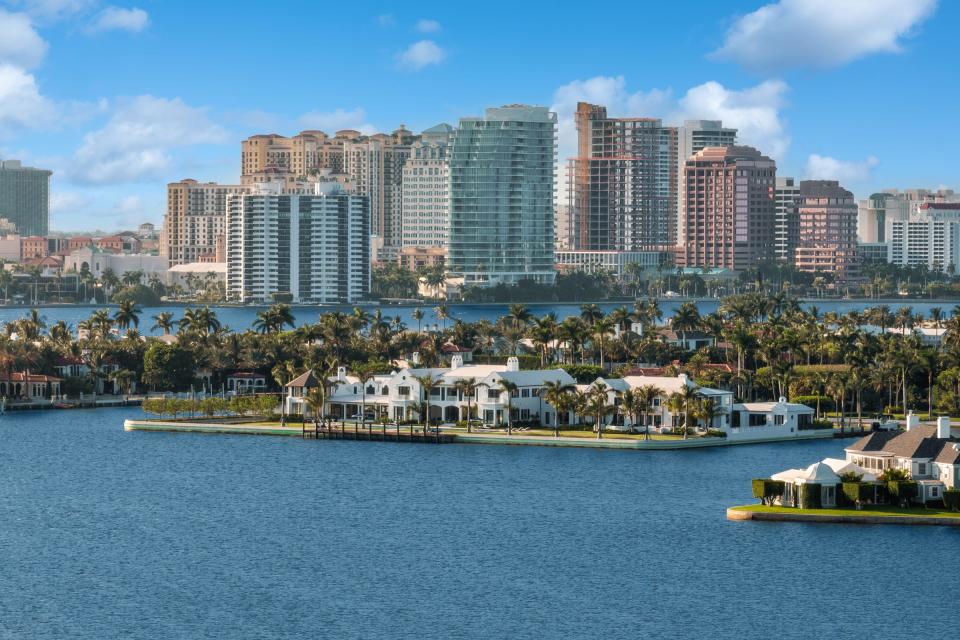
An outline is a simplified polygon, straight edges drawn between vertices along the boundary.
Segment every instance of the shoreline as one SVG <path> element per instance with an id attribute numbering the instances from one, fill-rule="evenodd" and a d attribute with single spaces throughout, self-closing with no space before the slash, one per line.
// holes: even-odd
<path id="1" fill-rule="evenodd" d="M 793 509 L 786 511 L 771 511 L 761 510 L 763 505 L 744 505 L 728 508 L 725 513 L 728 520 L 737 521 L 790 522 L 832 524 L 852 524 L 865 525 L 872 524 L 926 526 L 960 526 L 960 513 L 953 515 L 915 515 L 865 511 L 861 514 L 845 512 L 841 510 L 833 514 L 829 513 L 832 509 L 819 509 L 815 510 Z"/>
<path id="2" fill-rule="evenodd" d="M 447 443 L 460 444 L 519 446 L 534 446 L 661 451 L 757 444 L 795 442 L 834 438 L 833 433 L 815 433 L 801 437 L 766 438 L 758 439 L 699 438 L 670 440 L 646 440 L 638 439 L 559 437 L 496 434 L 440 432 Z M 183 433 L 201 433 L 231 435 L 262 435 L 296 437 L 304 437 L 304 432 L 301 425 L 282 427 L 275 425 L 250 423 L 230 424 L 207 422 L 168 420 L 126 419 L 124 423 L 124 431 Z M 366 432 L 361 431 L 359 438 L 354 438 L 352 432 L 347 429 L 347 440 L 391 442 L 393 431 L 388 430 L 386 439 L 378 437 L 379 431 L 373 430 L 373 438 L 368 438 Z M 313 434 L 309 428 L 306 433 Z"/>
<path id="3" fill-rule="evenodd" d="M 659 302 L 690 302 L 699 303 L 712 302 L 719 303 L 723 298 L 703 296 L 642 296 L 637 298 L 629 297 L 602 300 L 580 301 L 545 301 L 531 302 L 520 300 L 496 302 L 471 302 L 435 300 L 424 300 L 420 302 L 406 302 L 394 304 L 378 301 L 366 301 L 353 304 L 290 304 L 292 309 L 335 309 L 361 307 L 408 308 L 430 307 L 445 304 L 451 307 L 465 306 L 484 307 L 493 307 L 521 303 L 528 307 L 593 304 L 603 305 L 612 304 L 630 304 L 643 300 L 653 299 Z M 873 305 L 892 304 L 908 305 L 918 303 L 928 304 L 960 302 L 960 297 L 946 298 L 833 298 L 802 297 L 796 299 L 802 304 L 832 303 L 868 303 Z M 28 304 L 0 304 L 0 310 L 82 308 L 96 309 L 117 307 L 115 303 L 48 303 Z M 244 304 L 224 302 L 214 303 L 186 302 L 162 302 L 157 305 L 149 305 L 158 308 L 194 308 L 206 306 L 213 308 L 256 309 L 269 308 L 268 304 Z"/>

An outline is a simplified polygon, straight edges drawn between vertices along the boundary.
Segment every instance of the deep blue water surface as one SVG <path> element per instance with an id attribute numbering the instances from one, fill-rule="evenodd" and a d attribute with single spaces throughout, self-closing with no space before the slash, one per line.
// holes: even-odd
<path id="1" fill-rule="evenodd" d="M 682 452 L 636 452 L 519 447 L 336 442 L 263 437 L 123 432 L 122 418 L 140 414 L 130 409 L 9 413 L 0 418 L 0 638 L 178 639 L 183 638 L 827 638 L 954 637 L 956 623 L 951 604 L 960 590 L 960 531 L 934 527 L 852 526 L 728 522 L 723 511 L 728 505 L 750 502 L 750 478 L 840 454 L 842 441 L 746 446 Z"/>
<path id="2" fill-rule="evenodd" d="M 952 301 L 866 301 L 816 300 L 805 304 L 816 306 L 821 313 L 830 312 L 845 313 L 851 310 L 862 310 L 883 304 L 895 311 L 901 307 L 909 307 L 916 313 L 929 314 L 930 308 L 939 307 L 948 315 L 956 303 Z M 458 319 L 467 322 L 475 322 L 485 318 L 493 322 L 508 312 L 509 304 L 450 304 L 449 308 L 450 318 L 446 321 L 447 325 Z M 238 332 L 250 328 L 256 319 L 256 314 L 267 307 L 213 307 L 222 325 Z M 49 325 L 62 319 L 75 329 L 78 322 L 89 317 L 98 307 L 70 306 L 41 308 L 40 312 Z M 348 314 L 353 312 L 354 306 L 295 306 L 293 310 L 297 326 L 317 321 L 321 313 L 337 310 Z M 158 334 L 160 330 L 153 330 L 153 317 L 162 311 L 172 312 L 177 320 L 183 316 L 184 306 L 166 306 L 142 308 L 139 330 L 147 334 Z M 368 306 L 362 308 L 372 314 L 379 308 L 386 320 L 399 316 L 408 327 L 415 328 L 418 322 L 411 317 L 416 306 Z M 580 314 L 580 304 L 530 304 L 529 309 L 537 317 L 553 312 L 559 319 Z M 435 304 L 427 303 L 418 307 L 424 312 L 420 327 L 426 328 L 442 324 L 435 314 Z M 25 307 L 0 307 L 0 325 L 24 316 L 30 311 Z M 664 318 L 669 318 L 683 302 L 669 299 L 659 301 Z M 719 305 L 715 299 L 696 301 L 701 314 L 714 313 Z M 620 306 L 633 307 L 628 303 L 604 303 L 599 305 L 606 313 Z M 110 307 L 111 313 L 116 309 L 115 305 Z"/>

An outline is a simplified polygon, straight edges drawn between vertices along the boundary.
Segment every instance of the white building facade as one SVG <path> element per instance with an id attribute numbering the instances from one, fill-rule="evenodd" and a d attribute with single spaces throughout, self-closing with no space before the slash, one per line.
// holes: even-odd
<path id="1" fill-rule="evenodd" d="M 295 303 L 352 303 L 365 299 L 370 289 L 370 244 L 368 199 L 364 196 L 346 193 L 340 183 L 315 183 L 311 193 L 281 193 L 281 183 L 257 185 L 253 193 L 230 196 L 227 207 L 227 298 L 237 302 L 270 302 L 280 293 Z"/>

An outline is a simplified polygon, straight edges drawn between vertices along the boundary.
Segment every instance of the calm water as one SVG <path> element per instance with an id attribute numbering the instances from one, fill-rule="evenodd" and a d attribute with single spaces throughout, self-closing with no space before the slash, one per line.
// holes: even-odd
<path id="1" fill-rule="evenodd" d="M 120 410 L 9 413 L 0 418 L 0 638 L 603 638 L 833 638 L 953 637 L 955 622 L 945 609 L 960 590 L 960 532 L 949 529 L 727 522 L 724 507 L 750 501 L 749 478 L 839 454 L 843 444 L 833 441 L 680 452 L 625 452 L 516 447 L 333 442 L 245 436 L 124 433 L 121 419 L 139 412 Z"/>
<path id="2" fill-rule="evenodd" d="M 912 308 L 914 313 L 928 314 L 931 307 L 939 307 L 948 315 L 955 305 L 955 301 L 908 301 L 884 302 L 823 300 L 811 303 L 819 309 L 821 313 L 830 312 L 846 313 L 851 310 L 861 310 L 884 303 L 895 311 L 902 306 Z M 451 318 L 446 321 L 448 326 L 455 318 L 468 322 L 475 322 L 484 318 L 494 321 L 507 313 L 509 305 L 481 305 L 460 304 L 449 306 Z M 267 307 L 214 307 L 220 322 L 231 329 L 241 331 L 250 328 L 256 319 L 256 313 Z M 80 321 L 90 316 L 98 307 L 84 306 L 41 308 L 41 314 L 50 324 L 62 319 L 73 327 Z M 336 310 L 351 314 L 354 306 L 330 307 L 313 307 L 294 307 L 293 312 L 298 325 L 316 322 L 321 313 Z M 553 311 L 561 319 L 571 315 L 580 315 L 580 304 L 530 304 L 530 309 L 537 317 Z M 172 312 L 176 320 L 183 316 L 183 307 L 168 306 L 164 307 L 147 307 L 142 310 L 140 330 L 145 333 L 160 333 L 151 329 L 154 322 L 151 318 L 162 311 Z M 370 314 L 379 308 L 387 319 L 398 316 L 410 327 L 416 327 L 417 323 L 411 315 L 416 307 L 380 306 L 363 306 Z M 25 315 L 30 310 L 22 308 L 0 308 L 0 324 L 17 319 Z M 433 304 L 425 304 L 420 307 L 424 314 L 421 323 L 422 328 L 442 323 L 435 315 Z M 669 318 L 682 302 L 673 300 L 662 300 L 660 305 L 665 317 Z M 702 314 L 715 312 L 719 306 L 717 300 L 702 300 L 697 303 Z M 633 306 L 625 303 L 608 303 L 599 305 L 607 312 L 621 306 Z"/>

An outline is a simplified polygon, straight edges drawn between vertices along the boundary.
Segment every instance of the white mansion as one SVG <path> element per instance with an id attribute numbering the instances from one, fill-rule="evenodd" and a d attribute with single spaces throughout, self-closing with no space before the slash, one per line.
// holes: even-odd
<path id="1" fill-rule="evenodd" d="M 593 422 L 592 418 L 561 413 L 545 400 L 545 390 L 550 383 L 586 391 L 602 385 L 608 391 L 608 404 L 617 408 L 625 391 L 651 385 L 660 390 L 646 419 L 653 431 L 669 431 L 682 424 L 682 416 L 673 414 L 668 405 L 670 396 L 685 387 L 694 388 L 698 395 L 713 399 L 714 416 L 708 425 L 701 420 L 697 427 L 721 430 L 731 439 L 754 440 L 823 437 L 824 430 L 813 429 L 813 408 L 785 401 L 757 403 L 733 403 L 733 392 L 698 386 L 684 374 L 674 377 L 652 376 L 629 376 L 625 378 L 601 378 L 589 385 L 576 385 L 572 377 L 562 369 L 520 370 L 517 358 L 509 358 L 506 365 L 464 364 L 462 356 L 454 356 L 448 368 L 400 368 L 392 373 L 373 376 L 364 382 L 341 367 L 330 382 L 324 412 L 336 418 L 356 419 L 365 414 L 367 420 L 398 420 L 419 419 L 418 410 L 424 399 L 421 382 L 427 377 L 433 382 L 429 391 L 430 421 L 452 423 L 466 419 L 469 406 L 473 416 L 486 425 L 494 426 L 507 424 L 507 411 L 512 408 L 512 422 L 529 422 L 551 427 L 581 422 Z M 308 372 L 287 384 L 285 410 L 289 416 L 307 414 L 306 395 L 319 383 L 312 373 Z M 639 427 L 630 417 L 614 412 L 604 420 L 611 430 L 627 430 Z M 457 387 L 458 382 L 473 379 L 477 386 L 476 393 L 468 399 Z M 516 385 L 509 398 L 501 381 Z"/>

